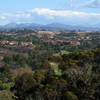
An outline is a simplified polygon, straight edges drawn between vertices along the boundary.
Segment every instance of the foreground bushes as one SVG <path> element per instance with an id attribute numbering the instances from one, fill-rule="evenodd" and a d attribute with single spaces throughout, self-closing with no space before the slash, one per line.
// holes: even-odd
<path id="1" fill-rule="evenodd" d="M 28 71 L 26 71 L 21 74 L 17 74 L 17 76 L 14 81 L 11 77 L 12 76 L 9 69 L 9 66 L 7 66 L 1 70 L 0 75 L 2 75 L 2 77 L 0 77 L 2 80 L 0 83 L 0 88 L 5 88 L 3 89 L 9 90 L 9 88 L 11 92 L 15 94 L 11 95 L 10 94 L 11 100 L 12 100 L 12 96 L 14 100 L 100 100 L 100 49 L 94 49 L 96 50 L 84 51 L 78 51 L 67 54 L 65 54 L 61 56 L 57 59 L 57 57 L 51 57 L 44 59 L 43 58 L 42 68 L 41 68 L 37 70 L 26 72 Z M 61 74 L 59 75 L 55 74 L 55 72 L 53 69 L 54 65 L 53 67 L 50 63 L 53 62 L 58 64 L 55 66 L 59 68 L 56 70 L 61 70 Z M 6 97 L 7 99 L 7 96 L 3 95 L 5 96 L 0 96 L 4 99 L 1 99 L 0 100 L 5 100 Z M 9 62 L 8 58 L 7 57 L 5 61 Z M 13 83 L 13 85 L 8 84 L 12 81 Z M 4 85 L 1 84 L 4 83 Z"/>

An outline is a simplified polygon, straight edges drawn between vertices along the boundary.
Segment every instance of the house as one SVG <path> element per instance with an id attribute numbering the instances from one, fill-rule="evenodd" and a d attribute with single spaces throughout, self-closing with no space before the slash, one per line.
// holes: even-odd
<path id="1" fill-rule="evenodd" d="M 1 43 L 3 45 L 8 44 L 10 42 L 6 40 L 2 40 Z"/>
<path id="2" fill-rule="evenodd" d="M 73 45 L 80 45 L 80 42 L 76 41 L 71 41 L 70 44 Z"/>
<path id="3" fill-rule="evenodd" d="M 85 38 L 88 40 L 91 38 L 88 36 Z"/>
<path id="4" fill-rule="evenodd" d="M 60 43 L 69 44 L 71 42 L 67 40 L 45 40 L 42 42 L 48 43 L 57 44 L 55 43 Z"/>
<path id="5" fill-rule="evenodd" d="M 0 55 L 0 61 L 3 60 L 4 57 Z"/>
<path id="6" fill-rule="evenodd" d="M 9 45 L 18 45 L 18 42 L 16 41 L 9 41 Z"/>
<path id="7" fill-rule="evenodd" d="M 26 46 L 33 45 L 32 42 L 22 42 L 20 43 L 22 46 Z"/>

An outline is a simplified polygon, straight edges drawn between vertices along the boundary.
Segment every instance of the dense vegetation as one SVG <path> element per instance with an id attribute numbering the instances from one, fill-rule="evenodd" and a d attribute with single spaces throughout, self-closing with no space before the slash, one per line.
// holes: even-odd
<path id="1" fill-rule="evenodd" d="M 2 92 L 0 95 L 0 100 L 100 100 L 100 49 L 94 49 L 92 50 L 87 50 L 75 51 L 71 53 L 63 54 L 60 55 L 58 54 L 48 57 L 40 58 L 42 59 L 41 63 L 39 67 L 34 69 L 35 65 L 34 58 L 34 52 L 31 52 L 28 58 L 18 55 L 14 55 L 10 57 L 6 56 L 5 56 L 3 60 L 5 64 L 4 66 L 0 68 L 0 89 Z M 29 68 L 25 66 L 30 66 L 30 68 Z M 14 71 L 14 70 L 16 70 L 16 75 Z M 20 66 L 22 69 L 19 70 Z M 30 69 L 32 68 L 33 70 Z"/>
<path id="2" fill-rule="evenodd" d="M 76 33 L 78 32 L 72 31 L 43 31 L 41 32 L 46 34 L 39 34 L 39 31 L 27 30 L 3 30 L 5 31 L 0 31 L 0 100 L 100 100 L 100 46 L 100 32 L 84 32 L 81 34 Z M 2 41 L 13 41 L 18 42 L 18 45 L 16 45 L 2 44 Z M 75 41 L 80 43 L 80 45 L 61 42 L 56 43 L 55 40 L 62 41 L 71 41 L 71 42 Z M 22 46 L 20 42 L 32 42 L 33 45 Z M 49 32 L 53 33 L 55 34 L 48 35 Z M 44 42 L 49 40 L 50 41 L 52 42 Z M 55 42 L 53 43 L 52 43 L 53 40 Z"/>

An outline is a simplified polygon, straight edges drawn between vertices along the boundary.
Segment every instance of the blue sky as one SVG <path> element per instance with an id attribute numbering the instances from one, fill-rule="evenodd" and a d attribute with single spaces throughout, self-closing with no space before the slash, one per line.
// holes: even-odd
<path id="1" fill-rule="evenodd" d="M 96 25 L 100 24 L 100 0 L 0 0 L 0 25 L 14 22 L 19 23 L 37 23 L 44 24 L 56 22 L 61 23 L 67 24 L 80 25 Z"/>

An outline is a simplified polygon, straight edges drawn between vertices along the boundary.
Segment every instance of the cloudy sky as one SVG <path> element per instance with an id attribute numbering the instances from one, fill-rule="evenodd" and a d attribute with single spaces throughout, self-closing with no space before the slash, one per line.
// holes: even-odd
<path id="1" fill-rule="evenodd" d="M 55 23 L 61 23 L 69 25 L 100 25 L 100 0 L 0 0 L 0 25 L 10 23 L 16 22 L 17 23 L 37 23 L 42 24 Z"/>

